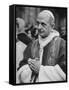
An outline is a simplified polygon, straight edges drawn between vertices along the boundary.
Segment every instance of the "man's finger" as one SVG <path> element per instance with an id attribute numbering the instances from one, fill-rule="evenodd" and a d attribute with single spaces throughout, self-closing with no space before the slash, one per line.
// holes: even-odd
<path id="1" fill-rule="evenodd" d="M 34 68 L 34 67 L 30 65 L 31 70 L 36 71 L 34 72 L 38 73 L 38 70 Z"/>
<path id="2" fill-rule="evenodd" d="M 36 63 L 36 61 L 35 61 L 31 60 L 33 61 L 28 61 L 29 64 L 31 64 L 35 65 Z"/>
<path id="3" fill-rule="evenodd" d="M 38 68 L 36 67 L 32 64 L 29 65 L 31 69 L 37 72 L 38 72 Z"/>

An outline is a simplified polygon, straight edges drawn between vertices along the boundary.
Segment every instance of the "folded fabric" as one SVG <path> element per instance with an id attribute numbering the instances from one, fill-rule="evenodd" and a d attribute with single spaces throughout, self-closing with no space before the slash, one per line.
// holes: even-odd
<path id="1" fill-rule="evenodd" d="M 26 65 L 22 66 L 19 70 L 18 72 L 17 70 L 17 73 L 16 76 L 17 74 L 16 78 L 16 82 L 19 83 L 30 83 L 32 72 L 27 63 Z"/>
<path id="2" fill-rule="evenodd" d="M 62 81 L 66 80 L 66 76 L 64 72 L 62 70 L 58 64 L 54 66 L 41 66 L 39 74 L 39 82 L 45 82 L 58 81 Z"/>

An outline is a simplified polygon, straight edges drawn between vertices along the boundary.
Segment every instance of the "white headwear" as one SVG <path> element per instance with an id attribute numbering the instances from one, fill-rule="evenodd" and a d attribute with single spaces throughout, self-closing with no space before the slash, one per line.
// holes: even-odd
<path id="1" fill-rule="evenodd" d="M 42 17 L 46 18 L 47 16 L 50 17 L 48 16 L 52 17 L 53 20 L 55 20 L 54 16 L 52 12 L 48 10 L 43 10 L 43 11 L 39 13 L 38 17 L 42 16 Z"/>

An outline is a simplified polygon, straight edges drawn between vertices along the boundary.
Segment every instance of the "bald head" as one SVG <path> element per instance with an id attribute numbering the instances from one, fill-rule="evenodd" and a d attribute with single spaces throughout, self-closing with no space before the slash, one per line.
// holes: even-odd
<path id="1" fill-rule="evenodd" d="M 16 22 L 18 30 L 17 28 L 18 33 L 19 32 L 23 32 L 25 29 L 25 21 L 21 18 L 16 18 Z"/>
<path id="2" fill-rule="evenodd" d="M 16 18 L 16 22 L 19 24 L 20 28 L 25 26 L 25 21 L 21 18 Z"/>
<path id="3" fill-rule="evenodd" d="M 43 10 L 43 11 L 39 13 L 37 18 L 43 20 L 44 18 L 45 21 L 50 23 L 51 25 L 54 24 L 55 19 L 53 13 L 51 11 L 47 10 Z"/>

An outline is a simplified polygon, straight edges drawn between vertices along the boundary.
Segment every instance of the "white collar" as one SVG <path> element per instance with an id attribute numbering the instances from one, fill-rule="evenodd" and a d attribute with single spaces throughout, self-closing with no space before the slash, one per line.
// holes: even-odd
<path id="1" fill-rule="evenodd" d="M 47 37 L 44 39 L 41 38 L 41 36 L 38 36 L 39 44 L 40 44 L 40 48 L 46 47 L 45 46 L 49 43 L 50 43 L 53 38 L 57 36 L 59 36 L 59 32 L 55 31 L 57 30 L 52 30 L 48 36 L 49 37 Z"/>

